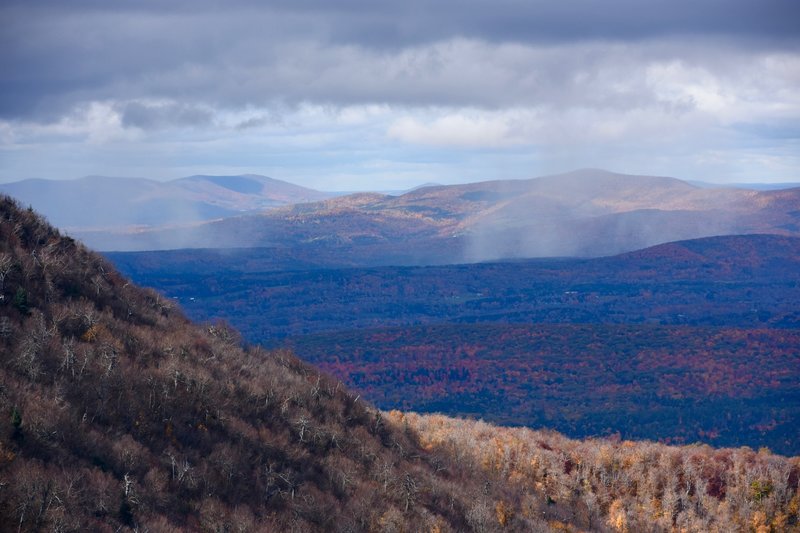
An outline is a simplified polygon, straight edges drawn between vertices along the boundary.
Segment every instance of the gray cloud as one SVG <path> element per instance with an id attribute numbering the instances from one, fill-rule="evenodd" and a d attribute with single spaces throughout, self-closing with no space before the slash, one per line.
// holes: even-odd
<path id="1" fill-rule="evenodd" d="M 183 104 L 165 103 L 154 103 L 130 102 L 121 107 L 121 124 L 126 127 L 136 127 L 142 129 L 160 129 L 170 127 L 197 126 L 204 126 L 211 123 L 213 115 L 209 110 Z"/>
<path id="2" fill-rule="evenodd" d="M 3 0 L 0 13 L 0 180 L 91 174 L 143 174 L 167 178 L 190 173 L 265 173 L 329 188 L 371 187 L 379 181 L 401 188 L 423 182 L 527 176 L 586 166 L 722 180 L 796 179 L 800 73 L 800 4 L 795 0 L 605 0 L 408 0 L 400 3 L 369 0 L 170 0 Z"/>
<path id="3" fill-rule="evenodd" d="M 251 22 L 259 25 L 270 19 L 281 19 L 282 27 L 294 33 L 305 32 L 327 40 L 369 46 L 406 46 L 455 37 L 469 37 L 495 41 L 539 42 L 584 39 L 635 39 L 666 35 L 719 34 L 774 39 L 797 38 L 797 22 L 800 7 L 794 0 L 704 0 L 700 1 L 684 0 L 617 0 L 601 2 L 594 0 L 573 0 L 569 2 L 554 2 L 547 0 L 409 0 L 402 2 L 376 2 L 372 0 L 340 0 L 334 3 L 327 0 L 242 0 L 234 1 L 204 0 L 160 2 L 156 0 L 124 0 L 111 3 L 100 0 L 38 1 L 32 9 L 30 0 L 5 0 L 7 6 L 55 14 L 74 13 L 172 16 L 211 15 L 218 16 L 247 14 Z"/>
<path id="4" fill-rule="evenodd" d="M 0 9 L 0 118 L 55 121 L 77 105 L 91 101 L 161 99 L 175 102 L 170 109 L 125 108 L 124 124 L 150 127 L 171 120 L 187 124 L 208 119 L 188 112 L 200 106 L 225 109 L 313 102 L 338 105 L 370 103 L 496 107 L 542 103 L 548 105 L 635 106 L 653 99 L 624 78 L 637 78 L 650 61 L 675 58 L 704 65 L 717 65 L 715 55 L 729 58 L 731 49 L 744 54 L 797 50 L 800 4 L 792 0 L 715 0 L 703 2 L 616 0 L 612 3 L 583 0 L 568 2 L 413 0 L 403 2 L 346 1 L 333 3 L 321 0 L 257 2 L 182 1 L 166 3 L 153 1 L 108 2 L 84 0 L 50 2 L 6 1 Z M 622 83 L 602 83 L 608 76 L 619 76 Z M 586 88 L 596 83 L 598 90 L 586 95 Z"/>

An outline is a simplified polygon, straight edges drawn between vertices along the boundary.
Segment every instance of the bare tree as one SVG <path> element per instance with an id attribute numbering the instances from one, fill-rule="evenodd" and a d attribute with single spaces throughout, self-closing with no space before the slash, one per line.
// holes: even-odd
<path id="1" fill-rule="evenodd" d="M 5 299 L 4 294 L 4 287 L 6 278 L 13 268 L 14 264 L 14 260 L 12 255 L 8 253 L 2 253 L 0 256 L 0 301 L 3 301 Z"/>

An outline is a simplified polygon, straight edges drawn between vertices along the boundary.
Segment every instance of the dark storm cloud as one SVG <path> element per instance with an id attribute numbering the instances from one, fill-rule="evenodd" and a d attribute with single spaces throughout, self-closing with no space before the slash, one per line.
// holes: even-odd
<path id="1" fill-rule="evenodd" d="M 124 1 L 79 0 L 5 1 L 0 9 L 0 118 L 54 122 L 78 105 L 93 101 L 114 101 L 125 107 L 123 122 L 127 125 L 164 127 L 172 120 L 177 126 L 211 118 L 191 115 L 200 106 L 223 109 L 303 102 L 339 104 L 384 103 L 497 107 L 569 100 L 575 72 L 588 71 L 605 60 L 580 43 L 617 43 L 630 46 L 614 51 L 613 64 L 624 64 L 628 55 L 641 62 L 639 43 L 660 40 L 657 50 L 702 57 L 708 45 L 754 49 L 795 50 L 800 2 L 789 0 L 724 0 L 704 1 L 576 0 L 571 2 L 412 0 L 402 2 L 297 0 L 223 2 L 207 0 L 165 2 L 152 0 Z M 508 47 L 477 58 L 489 72 L 469 72 L 472 55 L 481 55 L 481 48 L 465 44 L 453 47 L 436 45 L 457 39 Z M 628 105 L 650 97 L 633 88 L 596 94 L 599 101 Z M 160 111 L 135 107 L 144 99 L 180 102 Z M 551 55 L 520 52 L 516 47 L 559 48 Z M 669 51 L 687 41 L 691 50 Z"/>
<path id="2" fill-rule="evenodd" d="M 78 0 L 67 2 L 60 0 L 33 2 L 29 0 L 6 0 L 7 6 L 31 12 L 94 13 L 140 14 L 180 16 L 202 13 L 241 13 L 260 18 L 259 14 L 269 17 L 299 16 L 306 22 L 306 29 L 331 39 L 353 44 L 373 46 L 397 45 L 404 46 L 459 36 L 498 41 L 558 41 L 591 38 L 628 40 L 663 35 L 712 34 L 744 36 L 773 39 L 798 37 L 797 21 L 800 16 L 800 6 L 795 0 L 607 0 L 574 0 L 563 2 L 547 0 L 412 0 L 390 2 L 370 0 L 274 0 L 266 2 L 257 0 L 129 1 Z M 304 31 L 300 25 L 289 29 L 293 31 Z"/>
<path id="3" fill-rule="evenodd" d="M 374 2 L 351 2 L 348 20 L 336 19 L 337 24 L 331 28 L 333 36 L 347 42 L 367 43 L 378 46 L 404 45 L 458 36 L 466 36 L 496 42 L 560 42 L 578 39 L 603 39 L 626 40 L 668 35 L 711 34 L 776 39 L 797 37 L 797 17 L 800 13 L 799 3 L 788 0 L 746 1 L 652 1 L 630 0 L 599 1 L 594 0 L 552 1 L 503 0 L 491 1 L 446 1 L 436 2 L 412 0 L 408 2 L 397 2 L 390 6 Z M 306 6 L 324 6 L 325 2 L 305 2 Z"/>

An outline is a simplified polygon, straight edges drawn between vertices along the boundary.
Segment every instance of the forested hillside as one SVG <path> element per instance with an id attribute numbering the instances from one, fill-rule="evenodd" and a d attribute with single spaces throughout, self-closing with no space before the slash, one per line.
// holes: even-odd
<path id="1" fill-rule="evenodd" d="M 784 454 L 800 454 L 800 332 L 795 329 L 750 329 L 673 326 L 629 326 L 594 324 L 459 324 L 357 330 L 313 335 L 292 340 L 290 346 L 310 362 L 330 372 L 384 409 L 415 410 L 481 418 L 494 423 L 554 429 L 576 437 L 620 434 L 625 439 L 651 439 L 676 444 L 702 442 L 720 446 L 765 446 Z"/>
<path id="2" fill-rule="evenodd" d="M 122 271 L 141 284 L 155 288 L 176 299 L 194 320 L 226 319 L 252 343 L 278 345 L 284 337 L 357 328 L 450 323 L 645 324 L 715 326 L 746 328 L 797 328 L 800 324 L 800 238 L 771 235 L 722 236 L 670 243 L 622 255 L 591 259 L 534 259 L 511 262 L 414 267 L 344 268 L 310 268 L 306 265 L 290 264 L 273 250 L 180 250 L 168 252 L 118 253 L 106 254 Z"/>
<path id="3" fill-rule="evenodd" d="M 121 527 L 147 531 L 190 530 L 226 531 L 393 530 L 482 530 L 485 517 L 475 512 L 503 500 L 519 506 L 519 495 L 502 485 L 486 486 L 481 476 L 443 456 L 421 450 L 414 438 L 385 423 L 381 413 L 349 393 L 343 386 L 288 353 L 240 349 L 238 335 L 223 326 L 193 327 L 173 304 L 153 291 L 139 289 L 120 276 L 106 261 L 42 222 L 34 212 L 20 209 L 4 197 L 0 202 L 0 341 L 0 517 L 0 530 L 116 531 Z M 535 529 L 540 519 L 518 514 L 509 526 L 520 530 Z"/>
<path id="4" fill-rule="evenodd" d="M 775 456 L 765 449 L 715 449 L 702 445 L 678 447 L 652 443 L 615 440 L 572 440 L 552 431 L 533 431 L 523 428 L 500 428 L 481 422 L 460 420 L 435 415 L 423 416 L 392 411 L 389 418 L 419 434 L 424 447 L 479 466 L 482 471 L 525 493 L 544 494 L 549 512 L 549 525 L 556 530 L 570 530 L 565 524 L 579 524 L 589 530 L 636 533 L 661 531 L 711 533 L 743 532 L 766 533 L 793 532 L 800 530 L 798 524 L 800 460 Z M 510 515 L 513 511 L 501 503 L 495 509 L 498 517 Z"/>
<path id="5" fill-rule="evenodd" d="M 537 259 L 512 262 L 416 267 L 274 269 L 265 250 L 226 254 L 220 251 L 183 251 L 109 255 L 131 277 L 177 300 L 194 320 L 228 320 L 249 342 L 270 346 L 290 346 L 300 357 L 330 372 L 381 408 L 480 417 L 490 422 L 556 429 L 576 438 L 620 433 L 624 438 L 680 443 L 704 442 L 717 446 L 765 446 L 784 454 L 800 454 L 800 238 L 774 235 L 735 235 L 675 242 L 617 256 L 589 259 Z"/>

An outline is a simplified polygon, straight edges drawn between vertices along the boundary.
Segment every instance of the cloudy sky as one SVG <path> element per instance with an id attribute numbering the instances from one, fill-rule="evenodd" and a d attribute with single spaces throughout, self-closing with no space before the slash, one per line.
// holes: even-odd
<path id="1" fill-rule="evenodd" d="M 719 182 L 800 181 L 800 2 L 793 0 L 465 0 L 334 0 L 219 1 L 205 0 L 3 0 L 0 13 L 0 183 L 34 177 L 62 179 L 94 174 L 168 179 L 194 174 L 258 173 L 326 190 L 400 189 L 428 182 L 451 183 L 488 179 L 521 178 L 588 167 Z"/>

